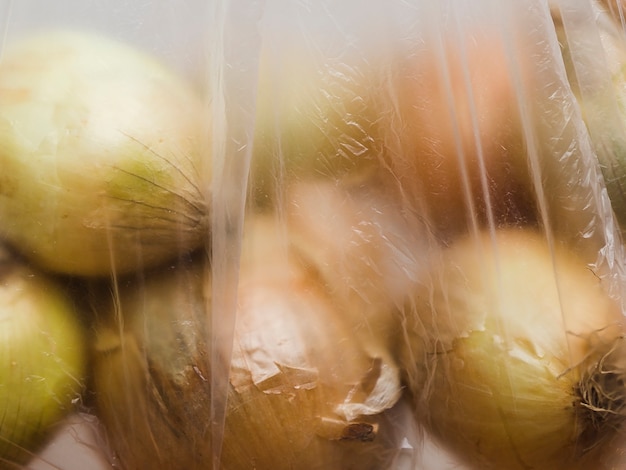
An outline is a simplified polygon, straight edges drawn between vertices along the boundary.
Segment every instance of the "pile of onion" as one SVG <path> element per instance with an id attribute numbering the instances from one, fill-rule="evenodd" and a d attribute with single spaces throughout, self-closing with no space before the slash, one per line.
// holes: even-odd
<path id="1" fill-rule="evenodd" d="M 618 302 L 607 296 L 601 282 L 583 260 L 546 235 L 527 228 L 489 232 L 459 240 L 431 261 L 429 278 L 417 288 L 404 310 L 406 337 L 399 345 L 400 362 L 405 372 L 416 418 L 425 428 L 476 469 L 563 469 L 610 468 L 610 459 L 626 415 L 626 369 L 623 318 Z"/>
<path id="2" fill-rule="evenodd" d="M 399 371 L 386 349 L 361 343 L 330 299 L 316 275 L 291 254 L 275 221 L 248 219 L 244 236 L 236 313 L 211 311 L 211 278 L 205 262 L 198 259 L 121 284 L 109 311 L 100 311 L 94 353 L 94 368 L 97 408 L 107 428 L 111 443 L 124 468 L 212 468 L 211 401 L 211 347 L 208 341 L 211 315 L 236 315 L 224 435 L 220 467 L 228 470 L 257 468 L 356 469 L 389 468 L 399 449 L 398 435 L 387 413 L 401 397 Z M 225 350 L 216 357 L 229 357 Z"/>
<path id="3" fill-rule="evenodd" d="M 109 275 L 112 271 L 118 274 L 157 264 L 198 246 L 206 237 L 207 209 L 203 195 L 202 173 L 208 173 L 209 155 L 203 155 L 203 136 L 206 124 L 202 102 L 189 83 L 154 58 L 130 46 L 96 34 L 56 31 L 39 34 L 10 44 L 3 53 L 0 63 L 0 206 L 0 234 L 30 259 L 46 269 L 77 275 Z"/>
<path id="4" fill-rule="evenodd" d="M 626 351 L 624 319 L 620 303 L 609 296 L 602 281 L 569 242 L 585 230 L 585 241 L 605 235 L 587 185 L 576 196 L 588 219 L 578 225 L 568 224 L 567 211 L 544 207 L 569 195 L 571 187 L 596 176 L 574 157 L 584 154 L 567 124 L 558 136 L 548 135 L 573 115 L 561 111 L 525 129 L 522 117 L 535 120 L 535 95 L 540 75 L 526 59 L 539 49 L 515 55 L 524 40 L 488 21 L 475 28 L 441 20 L 442 29 L 424 32 L 424 43 L 390 61 L 371 51 L 361 56 L 312 49 L 307 37 L 261 46 L 249 184 L 252 197 L 242 209 L 243 234 L 232 225 L 219 227 L 240 256 L 236 278 L 214 280 L 227 273 L 205 255 L 220 249 L 210 245 L 210 112 L 189 82 L 147 54 L 102 36 L 75 32 L 48 32 L 9 46 L 0 61 L 0 236 L 32 264 L 28 267 L 0 253 L 0 314 L 5 354 L 0 356 L 0 463 L 25 462 L 80 395 L 84 370 L 83 338 L 74 306 L 48 273 L 54 272 L 90 289 L 94 339 L 91 348 L 95 411 L 120 468 L 375 470 L 393 468 L 409 429 L 395 419 L 407 395 L 415 423 L 474 469 L 536 470 L 609 468 L 626 416 Z M 583 109 L 616 212 L 622 215 L 622 147 L 626 149 L 622 119 L 597 130 L 609 96 L 622 95 L 626 41 L 602 35 L 613 81 L 595 96 L 575 79 L 575 64 L 589 68 L 592 55 L 576 55 L 556 21 L 568 73 Z M 226 385 L 225 422 L 216 437 L 216 398 L 218 385 Z M 232 343 L 212 329 L 221 321 L 234 325 Z M 558 151 L 531 163 L 534 139 L 540 153 L 553 144 Z M 216 298 L 230 294 L 237 304 L 227 312 Z M 540 110 L 561 107 L 563 95 L 555 97 Z M 626 107 L 620 100 L 612 116 L 622 116 Z M 570 228 L 566 244 L 559 229 Z"/>

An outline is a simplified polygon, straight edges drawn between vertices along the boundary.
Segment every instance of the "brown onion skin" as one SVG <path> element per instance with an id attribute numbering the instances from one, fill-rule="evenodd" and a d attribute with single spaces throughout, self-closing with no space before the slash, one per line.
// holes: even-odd
<path id="1" fill-rule="evenodd" d="M 396 111 L 385 121 L 386 145 L 384 158 L 392 175 L 390 183 L 400 187 L 403 195 L 402 203 L 429 222 L 433 230 L 443 242 L 463 232 L 476 223 L 483 224 L 494 221 L 498 226 L 533 222 L 535 218 L 535 201 L 527 165 L 521 120 L 517 102 L 519 93 L 515 76 L 511 70 L 501 35 L 492 25 L 467 29 L 462 33 L 446 30 L 439 37 L 427 37 L 424 47 L 397 60 L 393 67 L 393 98 L 399 103 Z M 522 66 L 521 83 L 532 83 L 530 68 Z M 516 58 L 523 61 L 524 51 L 516 49 Z M 463 34 L 462 38 L 455 38 L 455 34 Z"/>
<path id="2" fill-rule="evenodd" d="M 288 469 L 388 469 L 400 448 L 393 422 L 384 414 L 400 397 L 399 383 L 394 382 L 394 366 L 383 350 L 378 357 L 365 350 L 338 315 L 314 275 L 273 249 L 252 253 L 249 247 L 242 261 L 223 446 L 219 468 L 230 470 L 257 468 Z M 211 373 L 209 336 L 211 281 L 206 264 L 194 262 L 143 277 L 138 277 L 120 286 L 117 312 L 100 312 L 94 356 L 97 409 L 122 468 L 129 470 L 150 467 L 204 469 L 212 468 L 211 405 Z M 369 399 L 381 385 L 387 385 L 390 396 L 377 411 L 361 416 L 352 406 L 371 405 Z M 273 259 L 272 265 L 258 261 Z"/>

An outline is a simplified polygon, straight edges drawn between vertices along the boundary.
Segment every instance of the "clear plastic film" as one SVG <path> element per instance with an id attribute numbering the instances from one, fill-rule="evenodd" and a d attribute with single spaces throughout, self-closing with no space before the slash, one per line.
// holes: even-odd
<path id="1" fill-rule="evenodd" d="M 612 469 L 624 464 L 626 407 L 624 326 L 623 173 L 626 40 L 623 4 L 585 0 L 304 2 L 294 0 L 146 2 L 64 0 L 50 3 L 0 1 L 0 240 L 0 340 L 6 343 L 0 360 L 0 468 L 243 469 Z"/>

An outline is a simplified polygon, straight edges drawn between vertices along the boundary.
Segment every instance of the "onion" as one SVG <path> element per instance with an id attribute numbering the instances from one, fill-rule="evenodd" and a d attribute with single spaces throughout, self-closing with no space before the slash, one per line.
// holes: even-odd
<path id="1" fill-rule="evenodd" d="M 609 468 L 616 435 L 626 416 L 625 353 L 623 318 L 618 304 L 606 295 L 599 280 L 584 262 L 557 243 L 549 245 L 545 237 L 529 229 L 507 229 L 460 240 L 433 261 L 429 280 L 419 287 L 405 310 L 406 338 L 399 347 L 400 364 L 406 368 L 407 383 L 412 395 L 416 419 L 428 430 L 477 469 L 548 469 Z"/>
<path id="2" fill-rule="evenodd" d="M 0 468 L 15 468 L 28 461 L 50 435 L 53 427 L 70 411 L 74 409 L 83 390 L 85 374 L 85 334 L 79 321 L 73 304 L 59 285 L 48 277 L 32 270 L 18 261 L 9 259 L 2 253 L 0 260 Z"/>
<path id="3" fill-rule="evenodd" d="M 337 51 L 310 50 L 310 44 L 302 44 L 300 39 L 285 35 L 277 51 L 269 47 L 261 51 L 251 182 L 255 201 L 262 205 L 275 204 L 284 189 L 283 184 L 302 179 L 337 179 L 356 184 L 366 180 L 379 169 L 383 143 L 380 124 L 382 111 L 377 105 L 376 99 L 380 85 L 373 65 L 367 61 L 373 58 Z"/>
<path id="4" fill-rule="evenodd" d="M 409 207 L 428 219 L 443 238 L 465 229 L 477 219 L 484 221 L 491 215 L 500 223 L 520 223 L 534 219 L 534 195 L 531 190 L 517 100 L 516 75 L 510 70 L 506 47 L 496 29 L 467 31 L 468 40 L 456 43 L 445 36 L 443 50 L 438 50 L 435 43 L 438 38 L 427 38 L 424 50 L 408 50 L 404 56 L 372 46 L 363 55 L 311 49 L 309 44 L 287 36 L 280 45 L 268 46 L 261 51 L 251 182 L 254 199 L 260 205 L 278 204 L 285 191 L 296 181 L 329 180 L 357 187 L 386 175 L 388 186 L 398 186 Z"/>
<path id="5" fill-rule="evenodd" d="M 28 38 L 7 48 L 0 64 L 0 164 L 3 169 L 0 181 L 0 234 L 42 267 L 64 273 L 84 275 L 107 275 L 113 270 L 119 273 L 157 264 L 199 244 L 205 235 L 207 210 L 201 196 L 200 163 L 203 119 L 201 101 L 183 79 L 148 55 L 111 39 L 85 33 L 55 31 Z"/>
<path id="6" fill-rule="evenodd" d="M 394 119 L 385 125 L 388 133 L 386 155 L 391 171 L 403 190 L 409 205 L 425 217 L 444 241 L 478 222 L 484 222 L 491 217 L 498 224 L 517 224 L 532 221 L 534 217 L 534 196 L 529 178 L 517 98 L 520 91 L 516 85 L 517 78 L 510 67 L 511 55 L 506 49 L 506 42 L 493 25 L 482 25 L 459 32 L 442 24 L 441 37 L 427 37 L 423 48 L 395 63 L 393 88 L 399 107 Z M 515 48 L 521 63 L 521 83 L 531 83 L 530 68 L 525 66 L 523 54 Z"/>
<path id="7" fill-rule="evenodd" d="M 272 223 L 248 220 L 244 238 L 224 437 L 220 469 L 270 468 L 274 469 L 389 468 L 399 448 L 391 422 L 385 414 L 400 398 L 399 372 L 386 349 L 362 346 L 342 319 L 315 276 L 289 255 L 285 241 Z M 211 282 L 204 265 L 194 263 L 120 286 L 117 315 L 102 315 L 95 345 L 95 384 L 98 409 L 123 468 L 211 468 L 211 373 L 209 337 L 205 295 L 211 296 Z M 229 356 L 217 346 L 220 358 Z"/>
<path id="8" fill-rule="evenodd" d="M 551 12 L 560 45 L 568 79 L 581 110 L 583 119 L 589 132 L 592 148 L 595 152 L 613 211 L 623 231 L 626 224 L 626 197 L 624 197 L 624 187 L 626 183 L 626 38 L 623 31 L 615 22 L 611 15 L 596 2 L 592 2 L 594 18 L 589 19 L 587 11 L 573 11 L 564 19 L 559 9 L 553 6 Z"/>

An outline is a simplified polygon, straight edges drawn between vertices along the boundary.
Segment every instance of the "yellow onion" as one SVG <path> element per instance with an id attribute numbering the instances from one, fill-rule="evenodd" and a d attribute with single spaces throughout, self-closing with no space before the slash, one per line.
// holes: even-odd
<path id="1" fill-rule="evenodd" d="M 486 233 L 460 240 L 433 259 L 429 277 L 414 293 L 412 301 L 405 309 L 406 335 L 399 348 L 401 365 L 405 368 L 416 419 L 431 433 L 476 469 L 592 469 L 609 468 L 619 431 L 625 416 L 625 352 L 623 318 L 618 303 L 607 296 L 600 281 L 585 262 L 556 242 L 549 244 L 546 237 L 529 229 L 511 229 Z"/>
<path id="2" fill-rule="evenodd" d="M 59 284 L 48 277 L 32 270 L 18 261 L 0 254 L 0 468 L 17 468 L 28 461 L 50 435 L 54 426 L 79 403 L 84 384 L 86 361 L 85 335 L 74 305 Z"/>
<path id="3" fill-rule="evenodd" d="M 318 279 L 286 251 L 287 245 L 274 224 L 248 220 L 244 237 L 224 434 L 220 468 L 231 470 L 257 468 L 288 469 L 368 469 L 389 468 L 399 447 L 392 423 L 385 414 L 400 398 L 399 372 L 386 349 L 365 348 L 355 337 L 327 295 Z M 210 312 L 211 280 L 205 265 L 196 261 L 120 286 L 114 315 L 102 314 L 94 349 L 95 385 L 98 408 L 113 447 L 124 469 L 155 468 L 207 469 L 212 468 L 211 401 L 211 346 L 208 342 L 210 315 L 227 314 L 231 312 Z M 228 357 L 218 344 L 218 357 Z"/>
<path id="4" fill-rule="evenodd" d="M 40 266 L 65 273 L 84 275 L 107 275 L 113 270 L 119 273 L 157 264 L 184 250 L 197 246 L 205 235 L 207 212 L 201 194 L 200 163 L 203 123 L 201 100 L 185 80 L 150 56 L 129 46 L 95 34 L 55 31 L 29 37 L 7 46 L 0 63 L 0 187 L 0 234 Z"/>

